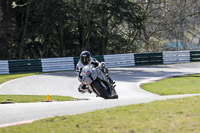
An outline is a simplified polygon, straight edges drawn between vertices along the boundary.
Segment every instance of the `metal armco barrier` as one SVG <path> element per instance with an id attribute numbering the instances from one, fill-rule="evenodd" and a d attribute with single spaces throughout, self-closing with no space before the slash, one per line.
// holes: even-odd
<path id="1" fill-rule="evenodd" d="M 200 61 L 200 51 L 164 51 L 166 52 L 152 53 L 139 53 L 119 54 L 109 55 L 91 56 L 95 58 L 100 62 L 105 62 L 106 66 L 109 67 L 120 67 L 144 65 L 150 65 L 165 64 L 180 63 L 193 62 Z M 0 74 L 18 73 L 39 72 L 64 71 L 62 70 L 75 70 L 75 68 L 78 62 L 80 57 L 63 57 L 59 58 L 46 58 L 42 59 L 20 60 L 0 60 Z"/>
<path id="2" fill-rule="evenodd" d="M 8 61 L 6 60 L 0 60 L 0 74 L 9 74 L 9 72 Z"/>
<path id="3" fill-rule="evenodd" d="M 43 72 L 58 71 L 70 70 L 74 70 L 74 62 L 73 57 L 63 57 L 61 58 L 49 58 L 41 59 L 42 65 L 42 70 Z"/>
<path id="4" fill-rule="evenodd" d="M 190 52 L 188 51 L 165 51 L 167 52 L 163 52 L 163 58 L 164 62 L 162 63 L 166 64 L 181 63 L 185 63 L 190 62 Z"/>
<path id="5" fill-rule="evenodd" d="M 162 53 L 140 53 L 138 54 L 134 54 L 135 58 L 135 64 L 138 65 L 150 65 L 163 64 L 163 57 Z"/>
<path id="6" fill-rule="evenodd" d="M 107 68 L 108 67 L 116 67 L 131 66 L 135 66 L 134 54 L 133 53 L 131 54 L 122 54 L 108 55 L 104 55 L 104 60 Z"/>

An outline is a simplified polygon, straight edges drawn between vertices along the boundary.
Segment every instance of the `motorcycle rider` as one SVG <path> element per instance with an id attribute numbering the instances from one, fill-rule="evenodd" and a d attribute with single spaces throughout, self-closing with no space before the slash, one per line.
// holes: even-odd
<path id="1" fill-rule="evenodd" d="M 83 51 L 80 55 L 80 59 L 76 67 L 76 71 L 78 76 L 78 78 L 81 83 L 78 88 L 78 90 L 80 93 L 84 93 L 87 92 L 91 93 L 88 87 L 87 85 L 86 87 L 86 85 L 82 83 L 82 76 L 80 75 L 83 67 L 86 65 L 92 64 L 93 65 L 95 66 L 93 67 L 100 67 L 102 71 L 108 79 L 109 79 L 110 83 L 114 84 L 115 83 L 111 78 L 108 73 L 108 69 L 105 66 L 104 62 L 101 62 L 101 63 L 96 60 L 96 59 L 91 57 L 91 55 L 89 51 Z"/>

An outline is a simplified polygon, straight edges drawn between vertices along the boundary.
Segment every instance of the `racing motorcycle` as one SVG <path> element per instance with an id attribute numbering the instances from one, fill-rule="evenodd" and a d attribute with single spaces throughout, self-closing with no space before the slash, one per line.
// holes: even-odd
<path id="1" fill-rule="evenodd" d="M 88 65 L 84 66 L 81 73 L 83 84 L 84 84 L 89 87 L 89 91 L 92 92 L 93 92 L 98 96 L 107 99 L 116 99 L 118 98 L 118 94 L 117 94 L 115 89 L 113 85 L 114 84 L 111 84 L 109 80 L 103 72 L 101 67 L 95 67 L 92 65 Z"/>

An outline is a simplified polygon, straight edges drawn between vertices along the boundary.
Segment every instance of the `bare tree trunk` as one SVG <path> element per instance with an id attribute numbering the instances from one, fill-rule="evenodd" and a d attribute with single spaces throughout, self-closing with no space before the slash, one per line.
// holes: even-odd
<path id="1" fill-rule="evenodd" d="M 61 57 L 64 56 L 64 51 L 65 51 L 64 47 L 63 36 L 63 27 L 62 18 L 60 14 L 59 16 L 59 21 L 58 19 L 59 27 L 59 36 L 60 46 L 59 53 Z"/>
<path id="2" fill-rule="evenodd" d="M 85 33 L 84 44 L 85 47 L 84 48 L 89 51 L 90 51 L 90 41 L 91 35 L 93 28 L 93 24 L 90 23 L 90 18 L 91 20 L 93 16 L 91 15 L 87 24 L 87 29 L 85 29 L 86 35 Z"/>
<path id="3" fill-rule="evenodd" d="M 132 37 L 132 39 L 130 38 L 126 48 L 125 53 L 127 53 L 130 48 L 130 47 L 134 42 L 139 32 L 138 31 L 135 31 L 133 32 L 131 37 Z M 132 37 L 133 36 L 133 37 Z"/>
<path id="4" fill-rule="evenodd" d="M 26 7 L 26 14 L 25 19 L 23 32 L 21 40 L 19 47 L 19 59 L 22 59 L 23 55 L 24 46 L 25 44 L 25 40 L 27 32 L 28 20 L 30 10 L 31 4 L 32 3 L 28 3 Z"/>
<path id="5" fill-rule="evenodd" d="M 92 26 L 93 25 L 89 26 L 89 31 L 87 31 L 87 33 L 84 40 L 85 40 L 84 43 L 84 49 L 90 51 L 90 40 L 91 34 Z"/>
<path id="6" fill-rule="evenodd" d="M 90 50 L 90 41 L 91 33 L 93 26 L 89 24 L 88 25 L 85 19 L 86 18 L 80 18 L 80 21 L 78 25 L 80 26 L 78 26 L 79 28 L 79 40 L 81 49 L 80 49 L 81 51 L 86 50 Z"/>
<path id="7" fill-rule="evenodd" d="M 178 32 L 175 28 L 175 32 L 176 42 L 177 51 L 179 51 L 178 38 Z"/>
<path id="8" fill-rule="evenodd" d="M 0 3 L 1 16 L 0 21 L 0 59 L 9 59 L 8 46 L 9 45 L 8 42 L 8 27 L 10 26 L 8 26 L 10 22 L 11 14 L 11 9 L 12 1 L 10 0 L 1 0 Z"/>
<path id="9" fill-rule="evenodd" d="M 105 16 L 103 16 L 102 23 L 102 37 L 103 35 L 102 42 L 102 54 L 101 52 L 102 55 L 106 54 L 106 50 L 108 39 L 108 34 L 107 27 L 108 29 L 108 24 L 107 20 Z"/>

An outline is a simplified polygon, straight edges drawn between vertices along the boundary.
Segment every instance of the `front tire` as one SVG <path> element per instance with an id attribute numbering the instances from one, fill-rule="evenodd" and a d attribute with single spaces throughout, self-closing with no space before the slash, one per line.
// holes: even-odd
<path id="1" fill-rule="evenodd" d="M 107 99 L 111 99 L 110 95 L 106 89 L 102 86 L 98 80 L 97 80 L 93 82 L 92 85 L 96 90 L 98 94 L 99 92 L 99 96 L 104 98 Z"/>

